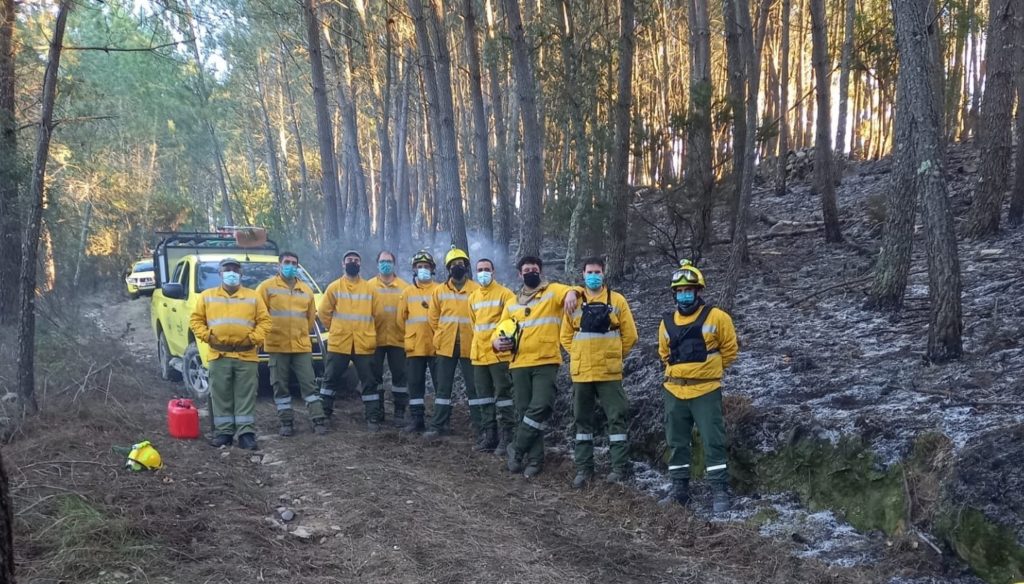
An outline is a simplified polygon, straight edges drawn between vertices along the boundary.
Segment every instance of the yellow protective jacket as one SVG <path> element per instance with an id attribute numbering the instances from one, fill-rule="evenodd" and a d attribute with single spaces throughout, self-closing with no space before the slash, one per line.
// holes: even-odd
<path id="1" fill-rule="evenodd" d="M 433 344 L 433 333 L 430 327 L 429 316 L 429 307 L 434 290 L 440 285 L 432 280 L 423 284 L 414 278 L 413 283 L 405 288 L 400 296 L 396 323 L 403 335 L 406 357 L 431 357 L 435 355 Z"/>
<path id="2" fill-rule="evenodd" d="M 197 339 L 211 345 L 206 360 L 210 361 L 223 357 L 233 358 L 245 361 L 259 362 L 258 349 L 272 328 L 272 322 L 265 305 L 257 292 L 249 288 L 241 287 L 231 295 L 221 286 L 204 291 L 198 298 L 195 308 L 190 317 L 190 327 Z M 237 350 L 227 349 L 231 346 L 240 346 Z"/>
<path id="3" fill-rule="evenodd" d="M 579 306 L 573 314 L 564 314 L 561 329 L 560 343 L 570 355 L 570 372 L 573 382 L 582 383 L 621 380 L 623 376 L 623 360 L 637 342 L 638 334 L 634 319 L 626 299 L 619 293 L 603 287 L 596 294 L 586 289 Z M 582 304 L 584 300 L 588 302 L 611 304 L 612 310 L 610 315 L 611 327 L 608 333 L 589 333 L 580 331 L 580 323 L 582 315 Z"/>
<path id="4" fill-rule="evenodd" d="M 316 311 L 313 291 L 308 285 L 297 279 L 292 287 L 279 273 L 261 283 L 256 290 L 268 309 L 273 325 L 264 342 L 264 350 L 269 353 L 307 353 L 312 351 L 309 333 L 315 323 Z"/>
<path id="5" fill-rule="evenodd" d="M 469 295 L 481 287 L 475 281 L 467 279 L 460 291 L 449 280 L 435 288 L 430 305 L 430 325 L 433 332 L 433 344 L 437 356 L 453 357 L 456 340 L 460 340 L 459 358 L 470 358 L 473 339 L 473 326 L 470 318 Z"/>
<path id="6" fill-rule="evenodd" d="M 398 324 L 396 316 L 401 299 L 401 294 L 409 284 L 398 277 L 393 278 L 390 284 L 383 281 L 379 275 L 368 280 L 378 298 L 375 305 L 374 320 L 376 329 L 377 347 L 400 347 L 404 345 L 403 333 Z"/>
<path id="7" fill-rule="evenodd" d="M 563 306 L 566 295 L 574 289 L 562 284 L 544 281 L 532 294 L 524 294 L 521 290 L 511 304 L 505 305 L 501 319 L 513 318 L 521 328 L 518 347 L 510 363 L 510 369 L 550 365 L 560 365 L 562 361 L 559 345 L 559 335 L 564 311 Z M 491 336 L 492 342 L 498 339 L 498 333 L 495 329 Z"/>
<path id="8" fill-rule="evenodd" d="M 679 399 L 692 399 L 716 390 L 720 387 L 724 370 L 736 360 L 739 348 L 735 329 L 731 318 L 725 311 L 713 306 L 702 328 L 702 332 L 708 355 L 704 362 L 669 364 L 670 340 L 663 320 L 659 326 L 659 353 L 662 361 L 666 366 L 663 387 Z M 702 304 L 701 309 L 688 316 L 681 315 L 676 309 L 672 312 L 675 325 L 684 326 L 695 322 L 704 308 Z"/>
<path id="9" fill-rule="evenodd" d="M 493 331 L 500 321 L 505 305 L 515 302 L 515 295 L 512 291 L 498 283 L 492 281 L 487 287 L 481 286 L 469 295 L 470 317 L 473 326 L 474 336 L 470 356 L 473 365 L 485 366 L 512 359 L 510 353 L 496 353 L 491 345 L 491 338 Z"/>
<path id="10" fill-rule="evenodd" d="M 367 280 L 357 277 L 354 281 L 345 275 L 329 284 L 320 303 L 318 314 L 322 324 L 329 330 L 328 352 L 353 355 L 369 355 L 374 353 L 377 345 L 374 318 L 377 301 L 373 288 Z"/>

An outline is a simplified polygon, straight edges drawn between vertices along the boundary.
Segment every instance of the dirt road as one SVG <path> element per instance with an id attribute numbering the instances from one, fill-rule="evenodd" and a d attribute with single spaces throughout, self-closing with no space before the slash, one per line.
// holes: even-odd
<path id="1" fill-rule="evenodd" d="M 464 408 L 458 409 L 454 424 L 462 433 L 433 446 L 390 430 L 377 434 L 366 434 L 356 396 L 339 402 L 331 434 L 317 438 L 299 409 L 296 437 L 278 438 L 272 402 L 262 400 L 257 409 L 261 451 L 210 448 L 204 441 L 176 441 L 167 436 L 163 412 L 168 398 L 181 388 L 158 380 L 146 343 L 145 300 L 101 309 L 106 334 L 120 337 L 104 350 L 133 352 L 143 358 L 122 360 L 138 383 L 117 393 L 108 388 L 107 400 L 117 399 L 117 415 L 77 414 L 59 436 L 37 427 L 5 451 L 9 464 L 20 469 L 11 479 L 24 487 L 20 507 L 36 502 L 26 521 L 36 512 L 74 528 L 67 510 L 33 486 L 51 486 L 57 475 L 73 478 L 54 498 L 71 491 L 103 519 L 87 529 L 82 543 L 60 540 L 63 545 L 77 545 L 76 556 L 62 555 L 33 530 L 20 560 L 33 582 L 112 582 L 323 583 L 327 582 L 462 583 L 489 582 L 552 583 L 654 582 L 751 583 L 888 582 L 908 567 L 900 555 L 872 566 L 846 569 L 793 558 L 788 544 L 759 537 L 756 526 L 707 522 L 680 508 L 662 509 L 650 497 L 624 487 L 599 485 L 579 493 L 571 490 L 572 462 L 554 459 L 536 480 L 508 475 L 501 458 L 472 452 Z M 142 438 L 154 440 L 165 458 L 167 468 L 156 473 L 124 474 L 108 446 Z"/>

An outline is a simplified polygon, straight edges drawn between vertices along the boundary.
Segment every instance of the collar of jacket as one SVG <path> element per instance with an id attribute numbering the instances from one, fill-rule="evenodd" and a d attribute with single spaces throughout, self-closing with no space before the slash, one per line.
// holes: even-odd
<path id="1" fill-rule="evenodd" d="M 529 293 L 525 292 L 525 288 L 521 287 L 517 295 L 517 300 L 519 304 L 524 305 L 528 304 L 529 301 L 543 293 L 550 284 L 550 281 L 542 277 L 542 280 L 536 289 Z"/>
<path id="2" fill-rule="evenodd" d="M 397 275 L 393 276 L 393 277 L 390 283 L 386 281 L 379 275 L 373 277 L 379 284 L 385 287 L 393 288 L 398 286 L 399 279 Z"/>

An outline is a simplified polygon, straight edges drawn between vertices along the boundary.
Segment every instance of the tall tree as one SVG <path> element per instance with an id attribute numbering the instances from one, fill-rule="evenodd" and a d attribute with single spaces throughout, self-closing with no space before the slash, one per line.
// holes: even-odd
<path id="1" fill-rule="evenodd" d="M 691 248 L 699 254 L 711 248 L 713 232 L 712 215 L 714 204 L 714 186 L 711 106 L 712 100 L 710 22 L 707 0 L 688 0 L 689 52 L 689 75 L 690 83 L 687 131 L 685 190 L 697 203 L 697 211 L 694 226 L 694 241 Z M 735 183 L 739 185 L 742 177 L 737 174 Z"/>
<path id="2" fill-rule="evenodd" d="M 524 180 L 521 210 L 521 231 L 519 245 L 519 255 L 539 256 L 543 242 L 542 203 L 544 188 L 544 175 L 543 154 L 544 136 L 538 112 L 536 79 L 520 11 L 519 0 L 502 0 L 512 44 L 512 59 L 523 133 L 523 168 Z"/>
<path id="3" fill-rule="evenodd" d="M 786 194 L 787 184 L 787 174 L 790 130 L 788 121 L 789 117 L 790 51 L 790 20 L 792 4 L 792 0 L 782 0 L 781 14 L 780 67 L 779 143 L 777 165 L 776 194 L 780 196 Z"/>
<path id="4" fill-rule="evenodd" d="M 733 128 L 732 139 L 732 161 L 734 190 L 730 206 L 730 234 L 734 233 L 740 196 L 739 191 L 744 171 L 746 138 L 749 129 L 757 126 L 747 126 L 745 103 L 745 89 L 744 84 L 745 66 L 739 27 L 736 17 L 736 9 L 733 5 L 734 0 L 723 0 L 723 19 L 725 34 L 727 83 L 726 100 L 728 104 Z M 706 238 L 703 244 L 706 250 L 711 238 Z"/>
<path id="5" fill-rule="evenodd" d="M 566 256 L 564 267 L 565 273 L 571 273 L 576 270 L 580 249 L 580 234 L 583 217 L 589 208 L 592 195 L 589 186 L 590 171 L 588 147 L 582 101 L 583 97 L 579 82 L 579 71 L 581 63 L 581 56 L 575 32 L 574 12 L 571 0 L 560 0 L 563 27 L 561 42 L 563 68 L 567 92 L 569 119 L 572 129 L 572 138 L 575 147 L 578 178 L 573 209 L 570 219 Z"/>
<path id="6" fill-rule="evenodd" d="M 13 506 L 11 502 L 8 476 L 1 452 L 0 453 L 0 582 L 7 584 L 15 584 L 15 566 L 13 537 L 14 521 Z"/>
<path id="7" fill-rule="evenodd" d="M 474 148 L 476 156 L 477 191 L 470 196 L 473 223 L 489 241 L 493 239 L 493 228 L 488 129 L 483 99 L 481 67 L 474 4 L 475 0 L 463 0 L 463 13 L 466 54 L 474 134 Z"/>
<path id="8" fill-rule="evenodd" d="M 917 192 L 922 201 L 926 238 L 926 249 L 929 277 L 929 324 L 927 356 L 932 362 L 943 362 L 959 358 L 962 354 L 962 337 L 961 278 L 955 234 L 943 167 L 941 120 L 941 103 L 930 75 L 937 73 L 930 34 L 934 34 L 934 0 L 892 0 L 896 29 L 896 40 L 900 58 L 899 77 L 906 76 L 906 98 L 910 100 L 902 109 L 912 112 Z"/>
<path id="9" fill-rule="evenodd" d="M 495 237 L 495 245 L 504 252 L 508 251 L 512 228 L 511 205 L 511 177 L 508 150 L 507 125 L 501 81 L 502 77 L 500 64 L 503 60 L 500 49 L 500 39 L 497 26 L 495 12 L 492 8 L 491 0 L 485 0 L 487 9 L 487 42 L 486 46 L 489 50 L 485 52 L 488 71 L 491 109 L 495 132 L 496 176 L 497 180 L 496 191 L 496 204 L 494 217 Z"/>
<path id="10" fill-rule="evenodd" d="M 24 407 L 34 413 L 38 408 L 34 392 L 35 386 L 35 303 L 37 280 L 37 265 L 43 211 L 46 199 L 46 170 L 53 127 L 53 116 L 60 62 L 67 19 L 73 0 L 62 0 L 59 5 L 49 46 L 40 102 L 41 108 L 29 195 L 30 205 L 21 250 L 20 283 L 20 315 L 18 333 L 18 388 Z"/>
<path id="11" fill-rule="evenodd" d="M 609 259 L 609 270 L 611 277 L 621 280 L 625 273 L 626 261 L 626 247 L 628 236 L 628 211 L 632 194 L 629 184 L 629 164 L 630 158 L 633 63 L 635 42 L 634 35 L 635 7 L 634 0 L 620 0 L 619 61 L 616 102 L 614 112 L 614 122 L 615 130 L 610 182 L 614 198 L 610 233 L 611 239 L 611 251 Z"/>
<path id="12" fill-rule="evenodd" d="M 331 115 L 327 100 L 326 84 L 320 38 L 320 23 L 318 13 L 318 0 L 304 0 L 303 9 L 306 28 L 307 44 L 312 76 L 312 85 L 322 177 L 322 188 L 327 226 L 327 240 L 337 240 L 341 234 L 338 211 L 339 185 L 334 150 L 334 139 Z"/>
<path id="13" fill-rule="evenodd" d="M 857 0 L 845 0 L 846 4 L 845 9 L 844 36 L 841 53 L 839 87 L 839 104 L 835 146 L 837 165 L 836 169 L 837 179 L 841 179 L 846 151 L 846 129 L 848 117 L 849 103 L 850 72 L 852 63 L 854 44 L 855 22 L 857 6 Z"/>
<path id="14" fill-rule="evenodd" d="M 976 238 L 991 235 L 998 231 L 1003 200 L 1007 188 L 1011 148 L 1011 124 L 1007 123 L 1011 116 L 1014 96 L 1013 85 L 1014 68 L 1021 66 L 1008 56 L 1014 55 L 1014 18 L 1024 18 L 1020 0 L 990 0 L 988 34 L 985 46 L 985 61 L 987 65 L 984 93 L 980 111 L 979 145 L 981 149 L 978 181 L 967 221 L 966 230 L 968 235 Z"/>
<path id="15" fill-rule="evenodd" d="M 812 23 L 812 59 L 815 72 L 816 104 L 817 115 L 814 164 L 815 188 L 821 197 L 826 241 L 832 243 L 842 241 L 837 208 L 833 170 L 833 152 L 831 144 L 831 107 L 830 103 L 831 79 L 831 68 L 828 56 L 827 22 L 825 12 L 825 0 L 810 0 L 810 8 Z"/>
<path id="16" fill-rule="evenodd" d="M 20 245 L 20 217 L 17 163 L 17 142 L 15 100 L 15 53 L 14 44 L 15 0 L 0 0 L 0 258 L 18 258 Z M 0 265 L 0 323 L 12 322 L 17 313 L 18 277 L 18 263 L 13 261 L 2 261 Z"/>
<path id="17" fill-rule="evenodd" d="M 1014 152 L 1014 180 L 1008 216 L 1008 223 L 1012 226 L 1018 226 L 1024 223 L 1024 147 L 1018 146 Z M 1019 141 L 1024 135 L 1024 67 L 1018 66 L 1014 74 L 1014 86 L 1017 98 L 1017 103 L 1015 123 L 1015 131 Z M 1015 23 L 1015 62 L 1024 64 L 1024 18 L 1016 18 Z"/>

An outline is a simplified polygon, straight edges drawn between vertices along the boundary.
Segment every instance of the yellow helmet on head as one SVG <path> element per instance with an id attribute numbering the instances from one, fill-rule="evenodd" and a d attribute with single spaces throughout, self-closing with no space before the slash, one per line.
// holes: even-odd
<path id="1" fill-rule="evenodd" d="M 705 287 L 705 280 L 701 271 L 693 265 L 690 260 L 681 260 L 679 264 L 679 268 L 673 272 L 671 282 L 671 290 L 681 286 L 694 286 Z"/>
<path id="2" fill-rule="evenodd" d="M 451 250 L 447 254 L 445 258 L 445 267 L 449 266 L 452 262 L 459 259 L 464 259 L 468 266 L 470 258 L 466 252 L 458 248 L 454 245 L 452 245 Z"/>
<path id="3" fill-rule="evenodd" d="M 127 457 L 126 468 L 134 471 L 149 470 L 157 470 L 163 468 L 161 456 L 155 447 L 148 441 L 144 441 L 133 446 Z"/>
<path id="4" fill-rule="evenodd" d="M 434 260 L 432 255 L 427 250 L 423 249 L 424 250 L 420 250 L 413 255 L 411 263 L 414 268 L 417 263 L 428 263 L 432 269 L 436 268 L 436 264 Z"/>

